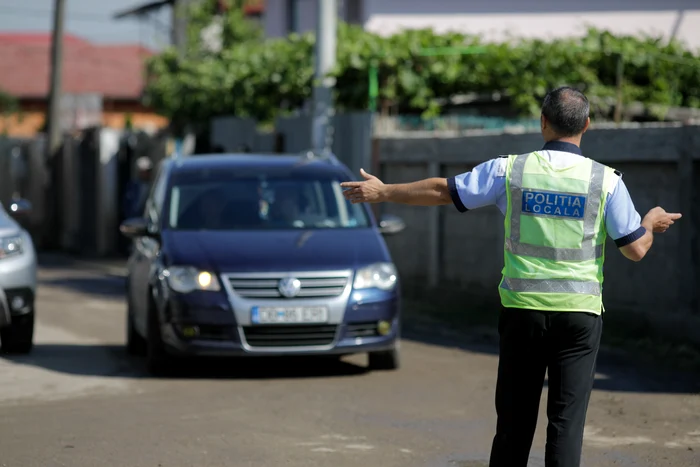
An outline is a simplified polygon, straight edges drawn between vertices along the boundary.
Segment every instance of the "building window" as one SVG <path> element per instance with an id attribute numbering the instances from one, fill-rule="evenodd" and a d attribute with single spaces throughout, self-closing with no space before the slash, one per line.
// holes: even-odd
<path id="1" fill-rule="evenodd" d="M 287 0 L 286 4 L 287 24 L 287 33 L 294 33 L 299 32 L 299 20 L 298 9 L 299 0 Z"/>

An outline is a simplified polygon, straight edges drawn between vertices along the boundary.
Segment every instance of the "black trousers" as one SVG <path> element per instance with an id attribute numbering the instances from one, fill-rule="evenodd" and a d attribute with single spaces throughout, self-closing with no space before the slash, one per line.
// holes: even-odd
<path id="1" fill-rule="evenodd" d="M 492 447 L 490 467 L 526 467 L 536 427 L 540 401 L 546 370 L 548 375 L 547 414 L 548 419 L 545 463 L 546 467 L 580 467 L 584 425 L 595 374 L 595 366 L 602 330 L 602 317 L 591 313 L 573 312 L 548 312 L 503 308 L 499 318 L 500 352 L 496 393 L 497 428 Z"/>

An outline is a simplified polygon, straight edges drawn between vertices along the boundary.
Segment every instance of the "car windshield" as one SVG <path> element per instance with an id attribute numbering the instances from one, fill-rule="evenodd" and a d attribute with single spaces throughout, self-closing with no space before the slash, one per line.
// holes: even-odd
<path id="1" fill-rule="evenodd" d="M 188 177 L 182 180 L 175 179 L 170 189 L 168 212 L 168 227 L 173 230 L 234 230 L 257 229 L 273 230 L 294 229 L 333 229 L 367 227 L 369 222 L 364 209 L 347 201 L 342 195 L 341 180 L 333 178 L 273 178 L 257 177 L 243 178 L 239 177 L 213 180 L 206 178 Z"/>

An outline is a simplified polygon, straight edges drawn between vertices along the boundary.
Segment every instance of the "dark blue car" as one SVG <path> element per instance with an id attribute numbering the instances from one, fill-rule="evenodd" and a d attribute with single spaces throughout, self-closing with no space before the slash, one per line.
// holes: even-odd
<path id="1" fill-rule="evenodd" d="M 397 273 L 382 235 L 404 229 L 400 219 L 384 218 L 378 225 L 366 205 L 354 205 L 343 198 L 340 182 L 353 179 L 347 167 L 332 157 L 275 155 L 223 154 L 165 160 L 160 166 L 142 218 L 129 219 L 121 225 L 121 233 L 133 239 L 134 247 L 128 262 L 127 348 L 131 353 L 145 355 L 154 374 L 167 370 L 176 356 L 241 356 L 342 355 L 367 352 L 371 369 L 395 369 L 399 367 L 400 289 Z"/>

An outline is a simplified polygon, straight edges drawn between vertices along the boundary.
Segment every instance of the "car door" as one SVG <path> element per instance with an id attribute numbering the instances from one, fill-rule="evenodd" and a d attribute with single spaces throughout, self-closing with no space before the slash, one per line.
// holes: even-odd
<path id="1" fill-rule="evenodd" d="M 135 240 L 134 251 L 130 281 L 132 304 L 136 326 L 140 333 L 145 335 L 146 329 L 148 306 L 150 298 L 150 279 L 155 266 L 159 258 L 160 250 L 160 240 L 151 236 L 144 236 Z M 144 215 L 147 222 L 149 232 L 156 235 L 159 231 L 159 221 L 165 197 L 165 190 L 167 183 L 167 170 L 162 166 L 159 171 L 146 204 Z"/>

